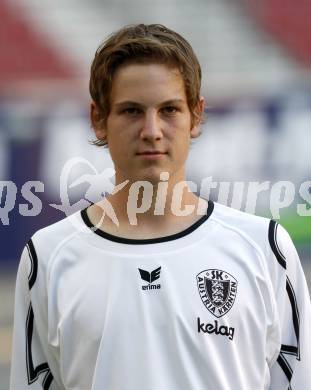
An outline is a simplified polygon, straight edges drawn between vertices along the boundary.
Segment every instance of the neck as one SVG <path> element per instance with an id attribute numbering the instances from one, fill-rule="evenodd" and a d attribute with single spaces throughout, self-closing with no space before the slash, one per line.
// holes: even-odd
<path id="1" fill-rule="evenodd" d="M 144 189 L 137 184 L 130 185 L 130 182 L 121 190 L 110 195 L 95 205 L 91 206 L 88 213 L 92 223 L 108 233 L 129 238 L 149 238 L 170 235 L 184 230 L 190 226 L 206 214 L 207 202 L 191 192 L 185 182 L 174 183 L 168 181 L 145 185 Z M 111 219 L 111 214 L 107 213 L 103 219 L 103 211 L 100 206 L 104 205 L 105 200 L 108 200 L 115 214 L 117 222 Z"/>
<path id="2" fill-rule="evenodd" d="M 90 218 L 93 224 L 112 234 L 129 238 L 149 238 L 170 235 L 183 230 L 190 226 L 206 214 L 207 202 L 191 192 L 187 184 L 184 180 L 184 176 L 183 172 L 170 177 L 162 171 L 159 179 L 152 181 L 137 181 L 133 180 L 129 181 L 124 186 L 125 178 L 116 176 L 116 186 L 114 191 L 108 196 L 95 205 L 91 206 L 88 212 Z M 111 218 L 111 212 L 103 214 L 103 210 L 109 201 L 108 208 L 113 212 L 115 217 Z"/>
<path id="3" fill-rule="evenodd" d="M 126 223 L 126 221 L 132 225 L 137 223 L 150 223 L 154 224 L 165 223 L 165 221 L 184 218 L 197 213 L 198 209 L 203 209 L 202 215 L 206 208 L 201 199 L 191 192 L 184 178 L 184 172 L 181 172 L 177 175 L 169 177 L 168 173 L 162 172 L 159 179 L 155 181 L 130 181 L 120 191 L 115 191 L 106 198 L 108 200 L 117 214 L 119 220 Z M 116 188 L 125 181 L 124 178 L 116 177 Z"/>
<path id="4" fill-rule="evenodd" d="M 170 219 L 174 219 L 180 217 L 185 217 L 195 213 L 198 207 L 199 198 L 191 192 L 185 183 L 180 182 L 180 184 L 172 189 L 164 183 L 159 186 L 148 185 L 139 187 L 135 185 L 128 190 L 121 191 L 114 195 L 106 197 L 118 215 L 119 220 L 126 222 L 127 220 L 131 225 L 136 220 L 140 223 L 160 223 Z"/>

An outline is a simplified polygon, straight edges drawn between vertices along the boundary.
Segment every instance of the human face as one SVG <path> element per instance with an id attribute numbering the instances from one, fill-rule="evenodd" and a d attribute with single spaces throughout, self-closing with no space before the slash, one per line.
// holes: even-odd
<path id="1" fill-rule="evenodd" d="M 183 79 L 178 69 L 161 64 L 129 64 L 119 67 L 113 78 L 110 100 L 110 111 L 104 128 L 94 128 L 98 139 L 106 138 L 111 156 L 115 166 L 117 184 L 127 179 L 131 181 L 146 180 L 153 182 L 158 182 L 161 171 L 169 172 L 170 179 L 184 180 L 184 168 L 188 153 L 191 137 L 198 136 L 198 126 L 191 128 L 191 114 L 188 106 L 184 83 Z M 96 107 L 93 106 L 92 115 L 96 115 Z"/>

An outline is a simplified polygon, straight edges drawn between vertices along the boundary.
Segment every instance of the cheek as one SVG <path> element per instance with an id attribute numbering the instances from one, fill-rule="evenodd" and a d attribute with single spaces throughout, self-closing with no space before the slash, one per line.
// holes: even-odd
<path id="1" fill-rule="evenodd" d="M 174 158 L 173 158 L 176 164 L 179 165 L 184 164 L 187 159 L 189 151 L 189 145 L 190 147 L 189 139 L 185 137 L 181 137 L 181 135 L 179 135 L 179 139 L 174 144 Z"/>
<path id="2" fill-rule="evenodd" d="M 189 127 L 187 122 L 183 124 L 185 125 L 177 127 L 173 133 L 172 140 L 172 141 L 176 146 L 176 147 L 180 148 L 180 151 L 183 152 L 188 149 L 191 141 L 190 126 Z"/>
<path id="3" fill-rule="evenodd" d="M 122 166 L 124 167 L 128 165 L 131 165 L 132 161 L 132 157 L 131 152 L 132 148 L 130 148 L 130 143 L 128 139 L 124 136 L 120 135 L 119 137 L 113 137 L 113 139 L 108 142 L 109 151 L 112 161 L 117 165 L 121 167 Z"/>

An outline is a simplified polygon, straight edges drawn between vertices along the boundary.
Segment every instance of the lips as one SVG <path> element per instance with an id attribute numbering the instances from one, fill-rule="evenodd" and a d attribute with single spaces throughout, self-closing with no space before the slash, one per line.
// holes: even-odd
<path id="1" fill-rule="evenodd" d="M 155 150 L 145 150 L 147 151 L 138 152 L 137 155 L 162 155 L 167 153 Z"/>
<path id="2" fill-rule="evenodd" d="M 137 157 L 146 161 L 157 161 L 162 160 L 167 153 L 165 152 L 160 151 L 156 150 L 146 150 L 139 152 L 135 155 L 139 156 Z"/>

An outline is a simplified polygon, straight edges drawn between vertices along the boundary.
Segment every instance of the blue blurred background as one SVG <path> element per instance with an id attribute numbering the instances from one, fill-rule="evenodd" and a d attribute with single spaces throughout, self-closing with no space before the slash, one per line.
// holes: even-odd
<path id="1" fill-rule="evenodd" d="M 179 32 L 187 38 L 193 46 L 201 62 L 203 74 L 202 92 L 207 102 L 207 116 L 201 137 L 192 145 L 187 170 L 188 178 L 198 183 L 205 177 L 212 177 L 214 182 L 244 182 L 242 202 L 238 208 L 247 209 L 246 196 L 249 182 L 269 182 L 268 189 L 259 194 L 254 212 L 276 218 L 289 230 L 298 248 L 308 279 L 311 266 L 311 217 L 297 214 L 297 204 L 305 204 L 307 212 L 311 205 L 299 192 L 300 186 L 310 180 L 311 152 L 311 26 L 309 22 L 311 3 L 306 0 L 294 2 L 287 0 L 192 0 L 160 0 L 156 2 L 148 0 L 116 0 L 112 3 L 105 0 L 1 0 L 0 8 L 0 212 L 0 389 L 7 389 L 11 344 L 11 332 L 15 273 L 22 248 L 36 230 L 64 217 L 65 213 L 49 205 L 60 203 L 60 175 L 66 163 L 73 158 L 85 159 L 74 166 L 68 177 L 68 185 L 84 174 L 94 174 L 86 160 L 100 173 L 112 164 L 107 151 L 89 145 L 88 140 L 93 138 L 88 118 L 88 79 L 90 63 L 99 44 L 109 33 L 128 23 L 161 23 Z M 290 205 L 284 202 L 277 217 L 270 208 L 272 185 L 280 181 L 292 182 L 294 191 Z M 44 185 L 31 190 L 38 197 L 37 206 L 26 216 L 21 215 L 21 204 L 33 208 L 24 183 L 29 181 L 40 181 Z M 68 189 L 72 203 L 84 198 L 91 184 L 86 182 Z M 219 195 L 218 189 L 211 191 L 211 198 L 230 205 L 233 187 Z M 305 185 L 309 195 L 311 186 Z"/>

